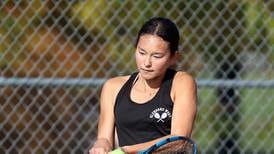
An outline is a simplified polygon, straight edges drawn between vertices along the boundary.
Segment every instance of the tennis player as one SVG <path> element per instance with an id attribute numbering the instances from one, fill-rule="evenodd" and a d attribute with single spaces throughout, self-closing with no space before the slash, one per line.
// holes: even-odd
<path id="1" fill-rule="evenodd" d="M 98 135 L 95 143 L 88 153 L 93 154 L 103 154 L 109 152 L 118 146 L 126 153 L 134 153 L 147 148 L 154 144 L 158 141 L 165 138 L 176 135 L 183 136 L 190 138 L 196 114 L 196 85 L 195 81 L 191 75 L 182 71 L 176 71 L 173 66 L 175 65 L 179 55 L 178 51 L 179 35 L 177 27 L 170 19 L 160 17 L 156 17 L 147 21 L 140 30 L 137 38 L 135 55 L 138 71 L 127 76 L 121 76 L 110 79 L 104 83 L 101 94 L 100 103 L 100 117 L 98 127 Z"/>

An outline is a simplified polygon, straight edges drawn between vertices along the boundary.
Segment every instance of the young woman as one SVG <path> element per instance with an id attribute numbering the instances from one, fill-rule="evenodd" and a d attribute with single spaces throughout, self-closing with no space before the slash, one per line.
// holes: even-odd
<path id="1" fill-rule="evenodd" d="M 158 17 L 153 18 L 146 22 L 140 30 L 137 38 L 135 55 L 138 71 L 128 76 L 120 76 L 107 80 L 102 88 L 100 104 L 100 116 L 98 128 L 98 134 L 96 142 L 90 150 L 90 154 L 102 154 L 111 151 L 114 147 L 114 140 L 118 140 L 118 146 L 122 148 L 126 153 L 133 153 L 147 148 L 154 144 L 160 140 L 175 135 L 191 137 L 191 135 L 196 113 L 196 87 L 195 80 L 188 73 L 180 71 L 176 71 L 171 67 L 175 65 L 178 54 L 179 33 L 175 24 L 170 19 Z"/>

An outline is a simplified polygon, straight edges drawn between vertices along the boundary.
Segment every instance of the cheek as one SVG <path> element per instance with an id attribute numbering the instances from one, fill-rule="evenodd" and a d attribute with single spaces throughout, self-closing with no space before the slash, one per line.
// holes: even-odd
<path id="1" fill-rule="evenodd" d="M 135 60 L 137 65 L 139 66 L 141 64 L 142 60 L 141 56 L 137 54 L 135 54 Z"/>
<path id="2" fill-rule="evenodd" d="M 162 67 L 169 67 L 170 63 L 171 62 L 167 59 L 163 59 L 155 61 L 155 64 L 157 64 L 157 66 Z"/>

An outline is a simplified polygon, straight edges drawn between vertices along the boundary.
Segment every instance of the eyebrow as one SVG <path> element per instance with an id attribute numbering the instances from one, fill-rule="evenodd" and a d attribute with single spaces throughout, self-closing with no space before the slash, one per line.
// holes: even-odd
<path id="1" fill-rule="evenodd" d="M 146 50 L 138 46 L 137 49 L 138 47 L 141 51 L 148 52 Z M 151 52 L 154 54 L 162 54 L 164 53 L 158 52 Z"/>
<path id="2" fill-rule="evenodd" d="M 148 52 L 146 50 L 138 46 L 139 49 L 143 51 Z"/>

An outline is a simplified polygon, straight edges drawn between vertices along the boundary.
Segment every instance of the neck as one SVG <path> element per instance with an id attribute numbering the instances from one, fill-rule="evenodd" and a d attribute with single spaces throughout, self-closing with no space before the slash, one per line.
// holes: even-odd
<path id="1" fill-rule="evenodd" d="M 163 77 L 159 77 L 154 79 L 148 80 L 143 79 L 140 75 L 139 78 L 139 84 L 141 88 L 142 86 L 141 90 L 142 88 L 145 93 L 147 92 L 150 93 L 150 92 L 153 93 L 157 91 L 158 91 L 159 87 L 160 88 L 162 81 Z"/>

